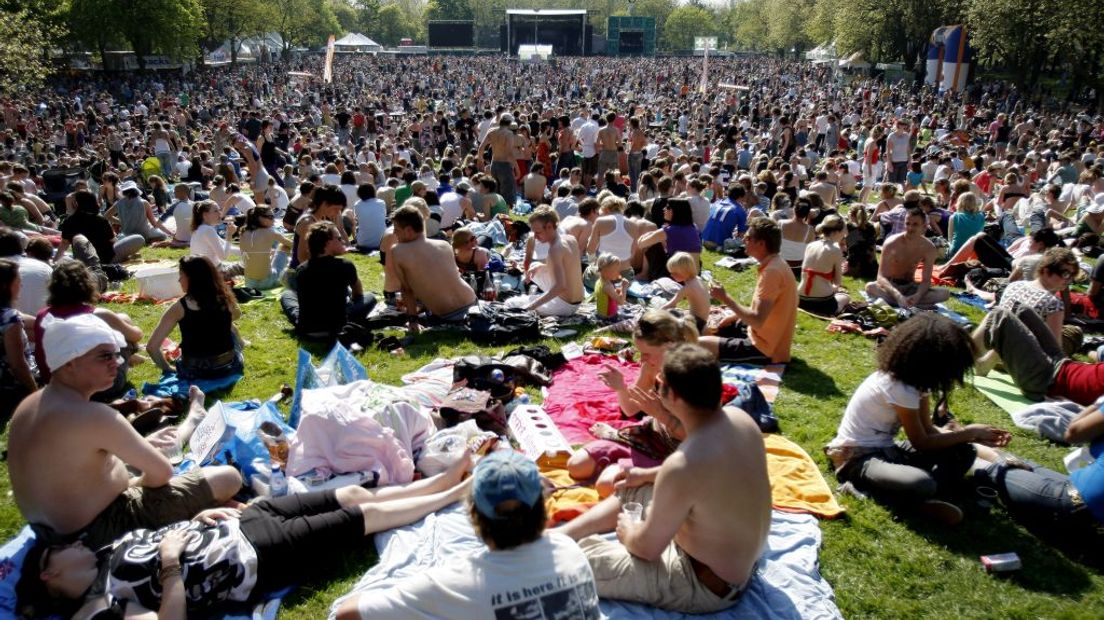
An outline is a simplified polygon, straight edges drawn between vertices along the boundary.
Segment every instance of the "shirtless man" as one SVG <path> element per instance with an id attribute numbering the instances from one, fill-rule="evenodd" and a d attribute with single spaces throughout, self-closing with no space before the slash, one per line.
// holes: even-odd
<path id="1" fill-rule="evenodd" d="M 395 211 L 392 220 L 397 243 L 391 248 L 387 263 L 398 280 L 409 321 L 410 330 L 415 334 L 420 330 L 417 320 L 419 301 L 429 313 L 446 322 L 463 321 L 467 315 L 469 307 L 476 303 L 476 293 L 461 278 L 457 269 L 452 247 L 447 241 L 426 239 L 424 230 L 425 224 L 422 213 L 414 206 L 406 205 Z"/>
<path id="2" fill-rule="evenodd" d="M 549 205 L 542 205 L 530 215 L 529 223 L 536 241 L 550 245 L 545 263 L 533 262 L 527 270 L 528 279 L 538 285 L 544 293 L 532 296 L 517 296 L 505 302 L 512 307 L 522 307 L 543 316 L 571 316 L 576 312 L 585 295 L 581 269 L 581 256 L 577 239 L 572 235 L 561 235 L 558 228 L 560 218 Z"/>
<path id="3" fill-rule="evenodd" d="M 755 423 L 741 410 L 720 408 L 722 382 L 718 363 L 712 355 L 697 345 L 681 344 L 666 353 L 651 406 L 663 408 L 681 423 L 687 435 L 677 450 L 656 468 L 630 468 L 616 485 L 617 492 L 559 530 L 577 540 L 592 566 L 600 597 L 640 602 L 664 609 L 688 613 L 714 612 L 733 606 L 749 584 L 766 543 L 771 517 L 771 497 L 762 435 Z M 620 509 L 631 501 L 644 505 L 643 520 L 635 521 Z M 618 542 L 593 535 L 616 528 Z"/>
<path id="4" fill-rule="evenodd" d="M 191 517 L 201 510 L 223 504 L 241 488 L 241 475 L 232 467 L 201 468 L 174 478 L 169 460 L 137 431 L 113 408 L 90 401 L 90 395 L 113 386 L 120 361 L 119 347 L 125 345 L 124 338 L 95 315 L 85 314 L 47 324 L 43 338 L 46 362 L 53 375 L 45 388 L 27 397 L 15 411 L 10 426 L 8 466 L 16 505 L 40 538 L 64 543 L 85 534 L 85 544 L 95 549 L 136 528 L 154 528 Z M 134 478 L 129 474 L 128 466 L 140 473 Z"/>
<path id="5" fill-rule="evenodd" d="M 821 197 L 824 204 L 828 207 L 833 207 L 836 202 L 838 193 L 837 186 L 830 182 L 828 171 L 823 170 L 816 172 L 815 181 L 809 186 L 809 190 L 817 194 Z"/>
<path id="6" fill-rule="evenodd" d="M 560 232 L 574 237 L 579 248 L 584 248 L 590 236 L 592 227 L 598 216 L 599 203 L 593 198 L 587 198 L 578 203 L 578 215 L 570 215 L 562 219 L 559 228 Z"/>
<path id="7" fill-rule="evenodd" d="M 606 172 L 610 170 L 617 171 L 619 167 L 618 148 L 621 141 L 621 134 L 619 129 L 613 124 L 617 117 L 615 112 L 610 111 L 605 118 L 605 124 L 597 133 L 597 144 L 599 151 L 598 169 L 596 175 L 596 179 L 604 179 Z"/>
<path id="8" fill-rule="evenodd" d="M 508 114 L 503 114 L 499 122 L 499 127 L 489 133 L 479 146 L 478 152 L 480 157 L 484 157 L 487 148 L 491 148 L 491 161 L 490 172 L 496 181 L 499 191 L 506 202 L 512 209 L 516 202 L 517 180 L 520 176 L 515 153 L 515 135 L 510 127 L 514 121 L 512 116 Z"/>
<path id="9" fill-rule="evenodd" d="M 905 232 L 890 236 L 883 247 L 882 258 L 876 281 L 867 284 L 866 291 L 871 298 L 881 298 L 892 306 L 906 308 L 914 306 L 929 307 L 949 299 L 949 290 L 941 288 L 932 288 L 930 284 L 934 264 L 937 254 L 936 248 L 924 235 L 928 220 L 921 208 L 909 209 L 906 217 Z M 920 282 L 915 281 L 916 267 L 922 263 L 923 268 Z"/>

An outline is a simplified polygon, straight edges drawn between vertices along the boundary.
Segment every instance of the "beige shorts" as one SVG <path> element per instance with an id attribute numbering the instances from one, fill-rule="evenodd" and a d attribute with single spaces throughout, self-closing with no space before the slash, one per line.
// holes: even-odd
<path id="1" fill-rule="evenodd" d="M 631 555 L 620 542 L 595 535 L 578 541 L 591 566 L 600 597 L 643 603 L 662 609 L 694 614 L 715 612 L 731 607 L 739 601 L 739 597 L 728 600 L 719 597 L 699 582 L 689 556 L 672 541 L 663 552 L 659 560 L 650 562 Z M 643 505 L 647 514 L 652 495 L 652 485 L 647 485 L 618 492 L 621 502 L 637 502 Z"/>
<path id="2" fill-rule="evenodd" d="M 86 545 L 93 549 L 108 544 L 129 531 L 140 528 L 154 529 L 179 521 L 189 520 L 202 510 L 214 507 L 215 503 L 213 493 L 201 469 L 197 469 L 172 478 L 167 485 L 158 488 L 135 487 L 128 488 L 106 508 L 84 529 Z"/>

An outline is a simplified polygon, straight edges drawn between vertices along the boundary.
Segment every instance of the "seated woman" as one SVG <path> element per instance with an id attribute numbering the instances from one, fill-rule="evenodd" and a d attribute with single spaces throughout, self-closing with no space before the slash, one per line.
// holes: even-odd
<path id="1" fill-rule="evenodd" d="M 412 523 L 467 496 L 470 482 L 460 482 L 470 468 L 470 456 L 465 453 L 448 471 L 407 485 L 367 489 L 357 486 L 264 499 L 239 510 L 228 508 L 205 509 L 191 521 L 178 522 L 156 530 L 140 529 L 129 532 L 103 549 L 93 550 L 79 543 L 63 546 L 37 545 L 28 552 L 17 590 L 19 606 L 29 618 L 56 615 L 80 617 L 136 617 L 183 618 L 209 614 L 224 602 L 249 602 L 293 584 L 310 571 L 332 561 L 334 549 L 344 548 L 368 535 Z"/>
<path id="2" fill-rule="evenodd" d="M 466 277 L 474 272 L 479 278 L 486 269 L 491 257 L 490 251 L 480 246 L 478 238 L 472 233 L 471 229 L 465 227 L 455 230 L 451 241 L 458 270 Z"/>
<path id="3" fill-rule="evenodd" d="M 222 221 L 221 212 L 217 204 L 210 200 L 194 203 L 191 225 L 193 230 L 190 242 L 190 251 L 193 256 L 205 257 L 219 270 L 224 278 L 231 278 L 242 273 L 242 265 L 226 261 L 233 248 L 231 238 L 238 229 L 232 219 L 227 219 L 225 238 L 219 235 L 217 227 Z"/>
<path id="4" fill-rule="evenodd" d="M 290 259 L 291 241 L 274 229 L 275 216 L 271 207 L 262 205 L 251 208 L 247 214 L 244 230 L 240 234 L 239 244 L 244 266 L 245 286 L 263 290 L 272 289 L 279 285 Z M 272 252 L 275 245 L 276 251 Z"/>
<path id="5" fill-rule="evenodd" d="M 1010 433 L 984 424 L 972 424 L 953 431 L 938 429 L 932 422 L 931 392 L 947 395 L 956 384 L 960 384 L 974 363 L 974 347 L 969 335 L 949 319 L 933 313 L 921 313 L 896 327 L 877 351 L 877 371 L 866 378 L 855 391 L 848 404 L 836 436 L 825 448 L 838 480 L 895 507 L 914 510 L 948 524 L 960 522 L 963 514 L 958 507 L 936 499 L 937 495 L 960 481 L 974 462 L 976 454 L 974 443 L 996 446 L 1007 445 Z M 896 442 L 894 438 L 903 427 L 908 442 Z"/>
<path id="6" fill-rule="evenodd" d="M 801 279 L 798 287 L 799 293 L 799 307 L 810 313 L 827 316 L 833 316 L 841 312 L 850 301 L 849 295 L 841 289 L 844 259 L 843 252 L 839 245 L 847 233 L 843 220 L 837 216 L 828 216 L 815 229 L 821 238 L 809 244 L 806 248 L 801 270 Z"/>
<path id="7" fill-rule="evenodd" d="M 645 270 L 649 281 L 668 276 L 666 264 L 670 257 L 679 252 L 686 252 L 692 256 L 699 270 L 702 247 L 700 232 L 694 224 L 692 207 L 687 199 L 672 198 L 667 201 L 663 211 L 665 223 L 662 228 L 640 235 L 636 243 L 645 253 Z"/>
<path id="8" fill-rule="evenodd" d="M 816 231 L 809 221 L 813 215 L 812 202 L 806 197 L 801 197 L 794 203 L 793 216 L 779 221 L 782 233 L 780 256 L 793 270 L 795 277 L 800 277 L 803 262 L 807 246 L 815 237 Z"/>
<path id="9" fill-rule="evenodd" d="M 879 267 L 877 255 L 877 232 L 873 224 L 869 220 L 869 212 L 861 205 L 854 205 L 849 208 L 848 215 L 847 231 L 844 243 L 846 260 L 844 266 L 844 271 L 848 276 L 864 279 L 874 279 L 877 275 Z"/>
<path id="10" fill-rule="evenodd" d="M 1089 451 L 1098 457 L 1093 463 L 1075 471 L 1068 476 L 1040 466 L 997 461 L 975 471 L 975 481 L 996 489 L 999 498 L 1012 518 L 1037 535 L 1096 562 L 1100 562 L 1104 539 L 1101 535 L 1104 520 L 1104 458 L 1099 458 L 1104 450 L 1104 396 L 1087 406 L 1073 419 L 1065 433 L 1065 439 L 1071 443 L 1090 442 Z"/>
<path id="11" fill-rule="evenodd" d="M 49 296 L 48 305 L 36 315 L 34 325 L 35 358 L 44 384 L 49 381 L 51 374 L 47 365 L 43 344 L 44 322 L 47 316 L 63 319 L 82 314 L 93 314 L 101 319 L 111 328 L 123 336 L 127 344 L 120 352 L 122 361 L 119 365 L 115 383 L 111 388 L 93 395 L 93 401 L 108 402 L 119 397 L 125 392 L 130 359 L 138 351 L 143 332 L 126 314 L 118 313 L 95 305 L 99 296 L 98 288 L 92 274 L 84 264 L 75 260 L 63 260 L 56 265 L 48 285 Z"/>
<path id="12" fill-rule="evenodd" d="M 162 355 L 161 344 L 178 324 L 181 332 L 180 345 L 181 354 L 176 363 L 175 371 L 181 379 L 190 380 L 226 377 L 243 371 L 244 362 L 233 322 L 242 314 L 225 281 L 207 258 L 199 256 L 188 256 L 179 260 L 179 279 L 184 295 L 166 310 L 151 335 L 145 349 L 156 366 L 166 373 L 175 372 Z"/>
<path id="13" fill-rule="evenodd" d="M 1074 353 L 1079 347 L 1081 336 L 1080 329 L 1072 326 L 1064 330 L 1065 304 L 1055 293 L 1065 290 L 1081 270 L 1076 257 L 1071 250 L 1063 247 L 1056 247 L 1046 251 L 1035 272 L 1035 278 L 1031 280 L 1021 280 L 1008 284 L 999 300 L 999 306 L 1008 309 L 1013 309 L 1022 305 L 1030 308 L 1045 322 L 1057 341 L 1062 343 L 1063 349 L 1067 355 Z"/>
<path id="14" fill-rule="evenodd" d="M 38 381 L 36 368 L 26 336 L 25 324 L 27 317 L 14 308 L 14 303 L 20 293 L 20 277 L 17 263 L 7 259 L 0 259 L 0 426 L 4 426 L 22 399 L 38 389 Z"/>
<path id="15" fill-rule="evenodd" d="M 633 419 L 644 415 L 640 424 L 616 430 L 607 425 L 595 425 L 590 432 L 601 438 L 586 444 L 572 455 L 567 464 L 570 475 L 577 480 L 589 480 L 598 477 L 597 490 L 603 498 L 612 492 L 619 467 L 610 467 L 627 458 L 635 466 L 656 466 L 670 454 L 685 435 L 679 422 L 664 409 L 654 391 L 656 377 L 660 370 L 665 351 L 676 344 L 697 342 L 698 333 L 690 320 L 678 318 L 666 310 L 651 309 L 645 312 L 634 329 L 633 342 L 640 353 L 641 367 L 635 383 L 630 387 L 619 370 L 607 365 L 599 374 L 599 379 L 615 393 L 624 419 Z"/>

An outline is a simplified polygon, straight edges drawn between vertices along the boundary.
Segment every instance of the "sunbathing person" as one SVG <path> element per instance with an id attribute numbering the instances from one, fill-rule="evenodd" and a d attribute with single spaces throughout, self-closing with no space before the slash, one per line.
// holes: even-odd
<path id="1" fill-rule="evenodd" d="M 585 295 L 581 270 L 580 249 L 574 236 L 560 234 L 558 227 L 558 215 L 550 206 L 544 205 L 535 210 L 529 220 L 535 241 L 548 244 L 548 253 L 545 263 L 535 262 L 527 268 L 527 277 L 541 289 L 542 293 L 535 295 L 522 295 L 507 300 L 507 305 L 531 310 L 542 316 L 570 316 L 575 314 Z"/>
<path id="2" fill-rule="evenodd" d="M 1104 363 L 1089 363 L 1072 360 L 1065 356 L 1060 344 L 1044 320 L 1028 306 L 1021 305 L 1013 309 L 994 308 L 972 334 L 979 352 L 986 351 L 978 358 L 976 374 L 984 376 L 1000 361 L 1024 396 L 1034 401 L 1040 401 L 1047 397 L 1065 398 L 1081 405 L 1091 405 L 1104 391 Z"/>
<path id="3" fill-rule="evenodd" d="M 64 546 L 39 544 L 28 553 L 18 593 L 21 606 L 30 605 L 36 613 L 65 610 L 79 617 L 95 617 L 102 612 L 132 618 L 146 613 L 161 618 L 182 618 L 209 611 L 226 602 L 252 601 L 265 594 L 287 587 L 332 560 L 334 551 L 373 533 L 409 524 L 466 496 L 468 484 L 460 481 L 471 464 L 467 453 L 448 471 L 407 485 L 367 489 L 357 486 L 259 500 L 242 509 L 218 508 L 201 511 L 192 521 L 178 520 L 162 527 L 135 529 L 111 540 L 103 550 L 81 542 Z"/>
<path id="4" fill-rule="evenodd" d="M 232 497 L 241 488 L 241 475 L 232 467 L 201 468 L 174 478 L 169 460 L 136 432 L 117 411 L 103 404 L 89 402 L 90 395 L 110 387 L 116 379 L 120 347 L 126 344 L 122 336 L 93 314 L 82 314 L 68 319 L 47 321 L 43 338 L 46 362 L 52 373 L 49 385 L 24 400 L 14 414 L 10 428 L 8 466 L 15 502 L 41 541 L 67 542 L 84 535 L 84 543 L 95 549 L 136 527 L 157 527 L 191 517 L 203 509 L 217 506 Z M 127 467 L 139 473 L 132 477 Z"/>
<path id="5" fill-rule="evenodd" d="M 976 455 L 974 443 L 1003 447 L 1011 439 L 1008 432 L 983 424 L 972 424 L 956 430 L 943 430 L 933 426 L 930 392 L 947 394 L 956 384 L 960 384 L 974 363 L 974 348 L 968 333 L 948 319 L 933 313 L 922 313 L 897 326 L 879 348 L 877 355 L 878 369 L 860 384 L 849 401 L 836 435 L 825 450 L 841 483 L 850 483 L 860 492 L 872 494 L 878 500 L 902 509 L 913 509 L 947 524 L 955 524 L 963 518 L 958 506 L 936 499 L 937 495 L 961 480 L 973 463 Z M 895 437 L 903 427 L 908 442 L 896 442 Z"/>
<path id="6" fill-rule="evenodd" d="M 539 471 L 534 462 L 514 451 L 493 452 L 481 460 L 473 472 L 469 515 L 475 531 L 488 549 L 428 568 L 386 590 L 377 590 L 350 597 L 336 607 L 336 620 L 353 620 L 377 618 L 547 618 L 596 619 L 600 617 L 593 575 L 585 557 L 574 542 L 557 532 L 545 533 L 547 518 Z"/>
<path id="7" fill-rule="evenodd" d="M 814 314 L 832 316 L 839 314 L 850 301 L 850 296 L 841 288 L 844 258 L 840 243 L 848 233 L 843 221 L 840 217 L 832 215 L 825 218 L 815 229 L 821 238 L 811 243 L 806 247 L 801 271 L 802 277 L 798 289 L 800 291 L 798 304 L 801 309 Z"/>
<path id="8" fill-rule="evenodd" d="M 618 484 L 618 492 L 559 530 L 578 540 L 593 569 L 599 596 L 640 602 L 664 609 L 689 613 L 715 612 L 735 605 L 755 573 L 758 560 L 765 547 L 771 519 L 771 495 L 762 434 L 755 422 L 743 411 L 721 408 L 722 383 L 720 368 L 714 356 L 697 345 L 680 344 L 665 354 L 661 372 L 656 378 L 660 403 L 685 427 L 686 439 L 658 468 L 631 468 Z M 630 501 L 643 505 L 643 521 L 635 521 L 620 510 Z M 592 535 L 616 529 L 617 542 Z"/>
<path id="9" fill-rule="evenodd" d="M 206 257 L 188 256 L 179 260 L 179 281 L 185 295 L 166 310 L 150 336 L 146 350 L 154 364 L 165 373 L 176 373 L 181 379 L 190 380 L 226 377 L 244 371 L 244 360 L 234 324 L 241 315 L 240 309 L 226 282 L 213 264 Z M 162 343 L 179 324 L 180 330 L 180 356 L 173 368 L 165 359 L 162 350 Z"/>
<path id="10" fill-rule="evenodd" d="M 906 308 L 917 306 L 931 306 L 949 299 L 949 290 L 931 287 L 932 272 L 937 253 L 935 246 L 923 235 L 927 225 L 927 217 L 919 207 L 908 211 L 905 222 L 905 232 L 890 236 L 884 245 L 881 262 L 876 280 L 867 284 L 866 292 L 873 299 L 883 298 L 890 306 Z M 916 268 L 923 263 L 920 281 L 916 281 Z"/>
<path id="11" fill-rule="evenodd" d="M 631 465 L 652 467 L 662 462 L 686 435 L 678 420 L 663 407 L 654 393 L 656 378 L 661 370 L 664 353 L 677 344 L 697 342 L 698 334 L 689 320 L 676 317 L 666 310 L 652 309 L 645 312 L 634 327 L 633 342 L 640 354 L 641 368 L 634 384 L 629 387 L 620 371 L 607 364 L 598 374 L 599 379 L 615 393 L 623 418 L 643 417 L 640 424 L 617 430 L 606 424 L 596 424 L 590 431 L 600 439 L 589 442 L 573 453 L 567 465 L 570 475 L 577 480 L 597 479 L 596 486 L 600 496 L 605 497 L 612 492 L 614 479 Z"/>
<path id="12" fill-rule="evenodd" d="M 421 212 L 413 206 L 405 205 L 394 212 L 392 220 L 397 241 L 388 254 L 388 266 L 398 279 L 406 312 L 410 319 L 410 328 L 416 333 L 420 329 L 417 320 L 419 302 L 432 315 L 446 322 L 458 322 L 466 320 L 469 308 L 476 303 L 476 292 L 461 279 L 451 245 L 445 241 L 427 239 L 425 235 L 425 220 Z"/>

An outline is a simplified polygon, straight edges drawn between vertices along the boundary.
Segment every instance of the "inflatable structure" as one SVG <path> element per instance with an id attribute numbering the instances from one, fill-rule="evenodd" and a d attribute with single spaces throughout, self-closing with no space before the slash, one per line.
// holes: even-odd
<path id="1" fill-rule="evenodd" d="M 928 46 L 925 82 L 945 91 L 961 91 L 966 86 L 974 50 L 969 46 L 967 29 L 962 24 L 937 28 L 932 34 Z"/>

